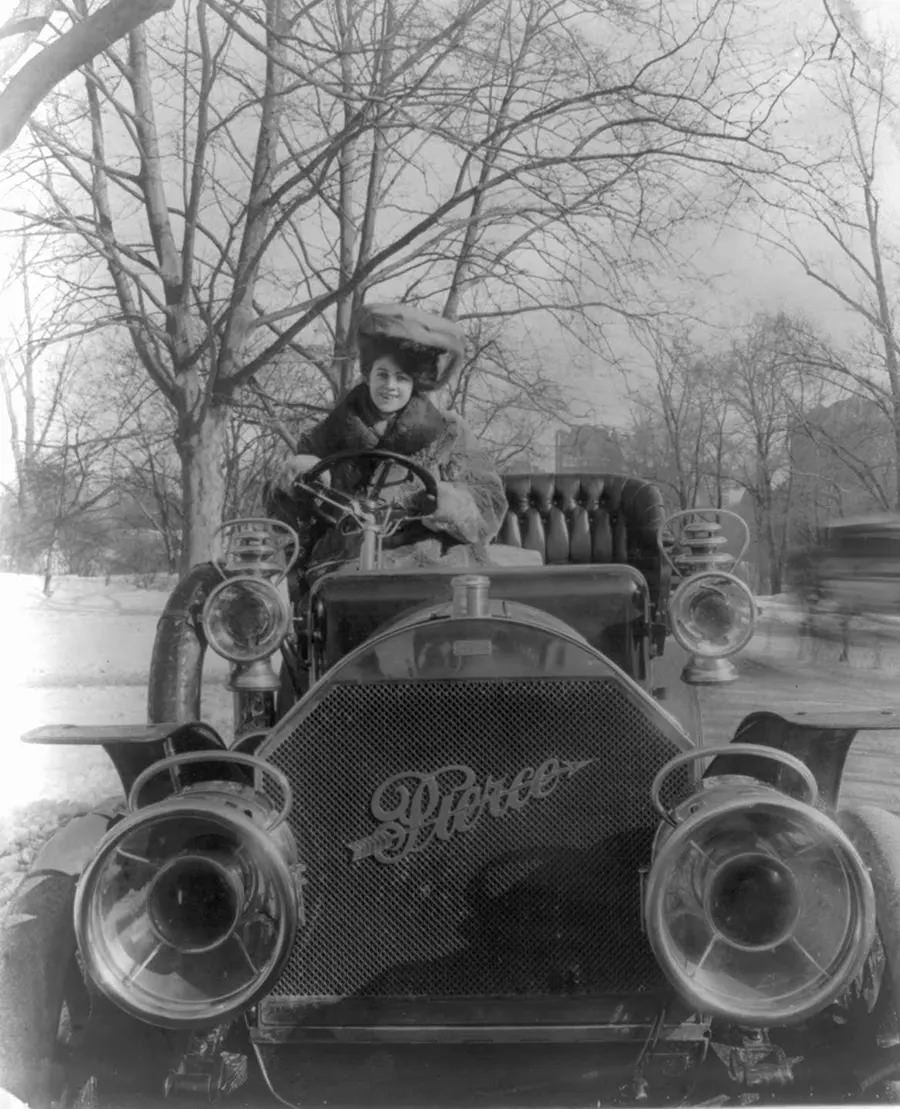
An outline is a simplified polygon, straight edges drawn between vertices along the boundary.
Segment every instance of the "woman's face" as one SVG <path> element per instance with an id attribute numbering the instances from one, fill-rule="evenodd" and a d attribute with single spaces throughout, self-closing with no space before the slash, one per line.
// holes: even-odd
<path id="1" fill-rule="evenodd" d="M 369 393 L 375 407 L 384 415 L 390 415 L 400 411 L 408 404 L 413 392 L 413 378 L 401 369 L 390 355 L 381 355 L 374 362 L 368 378 Z"/>

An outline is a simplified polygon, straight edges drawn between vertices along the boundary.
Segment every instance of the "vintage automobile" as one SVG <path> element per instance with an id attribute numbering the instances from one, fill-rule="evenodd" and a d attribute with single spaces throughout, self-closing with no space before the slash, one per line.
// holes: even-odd
<path id="1" fill-rule="evenodd" d="M 240 1105 L 646 1105 L 867 1101 L 890 1096 L 900 1069 L 895 1006 L 900 980 L 900 822 L 884 810 L 838 807 L 842 765 L 858 728 L 898 727 L 892 714 L 777 715 L 761 705 L 726 746 L 703 748 L 670 710 L 679 701 L 665 667 L 693 683 L 728 679 L 727 661 L 752 634 L 753 597 L 731 570 L 714 514 L 667 522 L 659 490 L 642 480 L 608 475 L 518 475 L 505 478 L 509 507 L 500 542 L 541 552 L 544 565 L 393 569 L 382 564 L 382 544 L 397 516 L 377 495 L 343 498 L 316 480 L 334 457 L 305 479 L 321 510 L 363 536 L 359 565 L 322 574 L 299 600 L 285 588 L 297 542 L 288 527 L 269 521 L 239 521 L 225 529 L 223 557 L 193 570 L 175 590 L 158 624 L 145 726 L 40 728 L 28 742 L 101 744 L 117 768 L 127 802 L 77 818 L 47 844 L 6 915 L 2 965 L 3 1085 L 32 1106 L 148 1105 L 165 1094 L 196 1104 L 221 1097 Z M 226 741 L 203 720 L 202 677 L 208 649 L 230 660 L 236 725 Z M 274 671 L 280 654 L 293 691 Z M 416 467 L 392 455 L 384 466 Z"/>

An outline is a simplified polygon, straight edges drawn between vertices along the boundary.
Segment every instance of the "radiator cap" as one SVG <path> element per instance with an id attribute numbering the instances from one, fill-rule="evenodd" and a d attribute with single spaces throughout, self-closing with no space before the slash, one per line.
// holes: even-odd
<path id="1" fill-rule="evenodd" d="M 468 617 L 486 617 L 489 613 L 489 592 L 490 578 L 484 575 L 468 574 L 457 576 L 451 579 L 452 599 L 452 616 L 457 618 Z"/>

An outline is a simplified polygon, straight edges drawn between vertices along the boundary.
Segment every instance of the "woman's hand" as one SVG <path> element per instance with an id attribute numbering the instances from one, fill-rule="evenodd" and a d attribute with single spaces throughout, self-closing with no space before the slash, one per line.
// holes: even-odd
<path id="1" fill-rule="evenodd" d="M 437 486 L 438 495 L 436 507 L 432 513 L 421 518 L 420 522 L 431 531 L 442 532 L 462 542 L 477 542 L 481 540 L 481 518 L 471 490 L 461 483 L 438 481 Z"/>
<path id="2" fill-rule="evenodd" d="M 288 456 L 281 464 L 273 480 L 273 484 L 278 488 L 286 492 L 291 492 L 295 481 L 304 475 L 320 461 L 317 456 L 305 452 Z M 326 470 L 317 480 L 324 485 L 330 485 L 329 475 Z"/>

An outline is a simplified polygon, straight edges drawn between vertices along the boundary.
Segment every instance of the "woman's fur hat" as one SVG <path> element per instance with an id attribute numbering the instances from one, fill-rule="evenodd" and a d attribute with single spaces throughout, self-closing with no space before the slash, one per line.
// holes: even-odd
<path id="1" fill-rule="evenodd" d="M 384 354 L 391 355 L 412 378 L 416 392 L 428 392 L 439 389 L 452 382 L 461 367 L 464 355 L 464 336 L 456 321 L 404 304 L 383 303 L 363 306 L 358 314 L 357 331 L 361 373 L 367 378 L 376 359 Z"/>

